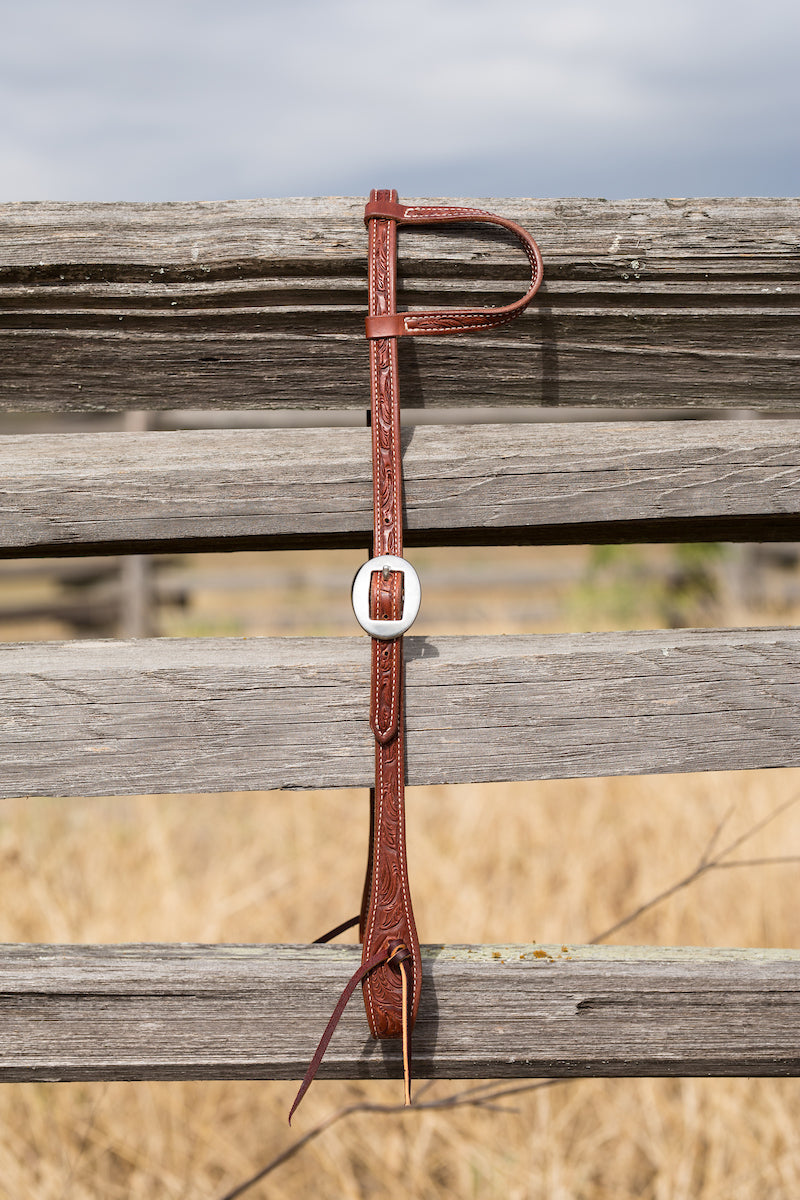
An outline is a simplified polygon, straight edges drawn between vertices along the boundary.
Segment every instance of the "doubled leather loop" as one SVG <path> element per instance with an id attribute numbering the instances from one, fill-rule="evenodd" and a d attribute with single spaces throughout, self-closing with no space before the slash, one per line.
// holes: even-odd
<path id="1" fill-rule="evenodd" d="M 516 301 L 504 306 L 373 315 L 366 317 L 366 335 L 369 340 L 384 337 L 440 335 L 494 328 L 507 323 L 519 316 L 539 290 L 543 275 L 541 253 L 534 239 L 520 226 L 509 220 L 483 210 L 460 207 L 430 206 L 405 206 L 393 201 L 371 200 L 366 206 L 365 217 L 368 227 L 374 220 L 388 220 L 396 226 L 449 224 L 468 222 L 488 223 L 507 229 L 519 240 L 528 258 L 531 268 L 531 281 L 528 291 Z"/>

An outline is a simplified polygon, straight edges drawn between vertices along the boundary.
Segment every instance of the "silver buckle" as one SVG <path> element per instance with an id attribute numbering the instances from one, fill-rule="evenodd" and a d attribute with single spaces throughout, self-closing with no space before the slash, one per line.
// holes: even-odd
<path id="1" fill-rule="evenodd" d="M 421 587 L 419 578 L 413 566 L 405 559 L 392 555 L 383 555 L 371 559 L 360 568 L 354 579 L 352 587 L 352 604 L 357 621 L 368 634 L 380 640 L 391 640 L 400 636 L 412 625 L 418 614 L 421 601 Z M 376 571 L 403 573 L 404 579 L 403 616 L 397 620 L 371 618 L 369 614 L 371 576 Z"/>

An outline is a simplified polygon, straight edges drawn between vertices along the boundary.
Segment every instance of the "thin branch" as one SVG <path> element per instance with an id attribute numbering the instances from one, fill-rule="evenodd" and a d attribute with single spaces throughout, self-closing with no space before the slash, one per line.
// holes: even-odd
<path id="1" fill-rule="evenodd" d="M 511 1096 L 551 1087 L 564 1082 L 560 1079 L 549 1079 L 512 1087 L 500 1087 L 487 1083 L 463 1090 L 437 1100 L 414 1104 L 410 1107 L 403 1105 L 383 1105 L 365 1102 L 359 1102 L 343 1107 L 331 1114 L 295 1141 L 252 1176 L 221 1196 L 218 1200 L 236 1200 L 297 1154 L 307 1145 L 340 1121 L 359 1113 L 403 1116 L 424 1111 L 469 1107 L 501 1112 L 514 1111 L 496 1105 L 495 1101 Z M 479 1091 L 484 1091 L 485 1095 L 475 1095 Z"/>
<path id="2" fill-rule="evenodd" d="M 759 832 L 770 824 L 786 811 L 797 804 L 800 799 L 800 795 L 795 795 L 774 809 L 764 818 L 749 829 L 732 842 L 718 855 L 718 859 L 726 857 L 740 846 L 751 839 Z"/>
<path id="3" fill-rule="evenodd" d="M 714 869 L 718 870 L 745 867 L 765 866 L 789 864 L 796 864 L 800 863 L 800 856 L 774 856 L 772 857 L 758 858 L 743 860 L 722 861 L 715 864 Z"/>
<path id="4" fill-rule="evenodd" d="M 593 945 L 604 941 L 623 928 L 631 924 L 641 916 L 677 893 L 695 883 L 702 875 L 715 870 L 746 866 L 776 865 L 800 861 L 797 856 L 778 856 L 747 860 L 728 860 L 729 855 L 746 843 L 786 811 L 800 801 L 800 795 L 795 795 L 777 807 L 759 821 L 733 840 L 711 857 L 712 851 L 733 810 L 729 810 L 715 828 L 695 867 L 680 879 L 650 898 L 617 922 L 592 938 L 589 943 Z"/>
<path id="5" fill-rule="evenodd" d="M 352 1113 L 359 1110 L 359 1106 L 349 1106 L 335 1112 L 292 1143 L 269 1163 L 255 1174 L 224 1195 L 220 1200 L 235 1200 L 283 1164 L 295 1156 L 301 1149 L 319 1136 L 329 1128 Z"/>
<path id="6" fill-rule="evenodd" d="M 255 1174 L 226 1193 L 218 1200 L 236 1200 L 337 1123 L 357 1113 L 406 1116 L 423 1111 L 447 1110 L 457 1108 L 477 1108 L 494 1112 L 514 1111 L 496 1103 L 510 1097 L 557 1085 L 567 1080 L 549 1079 L 523 1084 L 499 1087 L 492 1081 L 479 1083 L 435 1100 L 419 1103 L 419 1097 L 434 1085 L 430 1080 L 418 1089 L 416 1102 L 410 1107 L 359 1102 L 337 1110 L 296 1140 Z M 615 924 L 591 939 L 590 944 L 597 944 L 634 921 L 643 914 L 693 883 L 703 875 L 714 870 L 795 863 L 800 863 L 800 856 L 779 856 L 731 861 L 728 856 L 750 840 L 779 816 L 800 801 L 799 793 L 779 806 L 712 856 L 724 828 L 732 814 L 733 808 L 725 814 L 714 829 L 694 868 L 683 877 L 642 904 Z"/>
<path id="7" fill-rule="evenodd" d="M 632 923 L 645 913 L 683 889 L 691 885 L 703 874 L 712 869 L 713 863 L 701 863 L 683 878 L 643 903 L 630 913 L 611 926 L 590 939 L 589 944 L 593 945 L 602 942 L 623 928 Z"/>
<path id="8" fill-rule="evenodd" d="M 415 1097 L 417 1100 L 423 1095 L 427 1093 L 434 1086 L 436 1081 L 432 1079 L 429 1079 L 415 1086 Z"/>
<path id="9" fill-rule="evenodd" d="M 712 851 L 720 836 L 724 827 L 727 823 L 733 814 L 735 806 L 731 806 L 718 823 L 713 831 L 703 852 L 700 859 L 700 863 L 704 864 L 709 861 Z"/>

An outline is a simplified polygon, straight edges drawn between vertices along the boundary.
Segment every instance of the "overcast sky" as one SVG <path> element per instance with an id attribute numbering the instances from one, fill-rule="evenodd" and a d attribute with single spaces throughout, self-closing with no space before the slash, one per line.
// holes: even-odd
<path id="1" fill-rule="evenodd" d="M 373 186 L 396 186 L 404 196 L 582 196 L 797 195 L 800 191 L 800 113 L 798 76 L 799 0 L 436 0 L 133 0 L 0 0 L 0 199 L 109 200 L 215 199 L 326 194 L 361 195 Z"/>

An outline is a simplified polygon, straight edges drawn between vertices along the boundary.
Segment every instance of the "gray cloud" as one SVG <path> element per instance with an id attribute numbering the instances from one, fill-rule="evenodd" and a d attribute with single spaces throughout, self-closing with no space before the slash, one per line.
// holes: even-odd
<path id="1" fill-rule="evenodd" d="M 402 7 L 357 0 L 227 0 L 225 5 L 197 0 L 19 0 L 6 4 L 0 60 L 0 104 L 7 117 L 0 132 L 2 199 L 170 199 L 362 192 L 377 184 L 397 186 L 405 195 L 592 195 L 793 194 L 800 191 L 796 65 L 800 10 L 792 0 L 763 0 L 757 7 L 737 0 L 605 1 L 496 0 L 492 6 L 467 0 L 407 0 Z"/>

